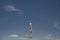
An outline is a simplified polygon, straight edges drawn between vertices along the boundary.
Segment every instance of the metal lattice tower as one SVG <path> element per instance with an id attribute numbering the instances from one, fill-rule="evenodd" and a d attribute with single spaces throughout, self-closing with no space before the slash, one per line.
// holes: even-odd
<path id="1" fill-rule="evenodd" d="M 29 40 L 29 39 L 32 40 L 32 23 L 30 17 L 27 17 L 27 22 L 29 24 L 29 27 L 28 28 L 25 28 L 24 32 L 25 32 L 25 40 Z M 27 31 L 26 29 L 28 29 Z M 28 38 L 28 37 L 30 37 Z M 29 28 L 29 29 L 28 28 Z M 28 33 L 29 32 L 29 33 Z"/>

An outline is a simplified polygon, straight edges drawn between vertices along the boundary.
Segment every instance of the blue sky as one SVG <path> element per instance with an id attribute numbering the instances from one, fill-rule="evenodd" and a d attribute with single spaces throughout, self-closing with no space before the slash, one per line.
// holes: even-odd
<path id="1" fill-rule="evenodd" d="M 0 33 L 1 37 L 0 35 L 0 40 L 24 40 L 24 28 L 26 27 L 28 31 L 29 27 L 28 25 L 29 21 L 31 21 L 32 21 L 33 28 L 32 26 L 33 30 L 33 40 L 60 40 L 60 0 L 0 0 Z M 29 20 L 28 18 L 29 16 Z"/>

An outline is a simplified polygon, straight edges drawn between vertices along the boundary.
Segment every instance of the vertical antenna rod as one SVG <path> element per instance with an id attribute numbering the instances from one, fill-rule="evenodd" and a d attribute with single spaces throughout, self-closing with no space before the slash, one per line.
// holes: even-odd
<path id="1" fill-rule="evenodd" d="M 29 23 L 30 29 L 30 40 L 32 40 L 32 23 L 31 22 Z"/>

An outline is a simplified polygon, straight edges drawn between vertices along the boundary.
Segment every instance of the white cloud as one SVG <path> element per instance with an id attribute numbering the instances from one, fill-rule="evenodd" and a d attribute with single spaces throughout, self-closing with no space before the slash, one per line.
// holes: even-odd
<path id="1" fill-rule="evenodd" d="M 9 12 L 14 11 L 20 11 L 22 10 L 18 9 L 13 5 L 5 5 L 4 7 L 5 11 L 11 11 Z"/>
<path id="2" fill-rule="evenodd" d="M 47 34 L 49 35 L 45 36 L 45 39 L 51 40 L 52 39 L 52 35 L 51 34 Z"/>
<path id="3" fill-rule="evenodd" d="M 17 34 L 13 34 L 8 36 L 9 37 L 16 37 L 17 39 L 18 35 Z"/>
<path id="4" fill-rule="evenodd" d="M 57 22 L 55 22 L 54 27 L 58 29 L 60 29 L 59 23 Z"/>
<path id="5" fill-rule="evenodd" d="M 44 39 L 49 40 L 60 40 L 60 39 L 55 37 L 51 34 L 48 34 L 48 35 L 44 37 Z"/>
<path id="6" fill-rule="evenodd" d="M 4 5 L 3 8 L 4 11 L 12 13 L 17 16 L 20 14 L 25 14 L 22 12 L 23 11 L 17 8 L 13 5 Z"/>
<path id="7" fill-rule="evenodd" d="M 16 34 L 12 34 L 7 37 L 11 38 L 22 39 L 22 40 L 26 38 L 22 37 L 20 37 Z"/>

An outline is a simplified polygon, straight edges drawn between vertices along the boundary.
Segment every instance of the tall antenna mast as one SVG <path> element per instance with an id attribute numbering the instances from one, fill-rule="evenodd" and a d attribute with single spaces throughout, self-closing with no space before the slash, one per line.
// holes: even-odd
<path id="1" fill-rule="evenodd" d="M 30 28 L 29 32 L 30 30 L 30 40 L 32 40 L 32 22 L 29 23 Z"/>
<path id="2" fill-rule="evenodd" d="M 29 24 L 29 32 L 30 40 L 32 40 L 32 23 L 30 18 L 32 17 L 27 17 L 27 21 Z M 28 30 L 26 30 L 26 27 L 24 31 L 25 31 L 25 40 L 28 40 Z"/>

